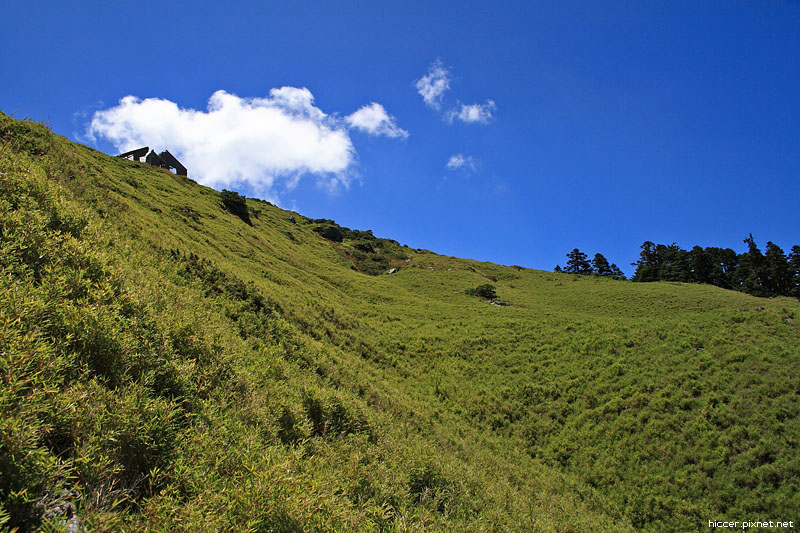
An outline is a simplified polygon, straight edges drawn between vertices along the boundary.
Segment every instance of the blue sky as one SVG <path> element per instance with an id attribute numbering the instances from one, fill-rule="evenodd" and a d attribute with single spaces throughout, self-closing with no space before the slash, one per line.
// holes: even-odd
<path id="1" fill-rule="evenodd" d="M 642 241 L 730 247 L 743 252 L 742 239 L 752 232 L 761 248 L 770 239 L 787 250 L 800 239 L 800 1 L 577 2 L 327 2 L 73 2 L 67 3 L 8 1 L 0 4 L 4 29 L 0 36 L 0 111 L 47 122 L 55 132 L 110 153 L 144 139 L 152 147 L 175 152 L 199 181 L 278 201 L 284 207 L 440 253 L 549 270 L 574 246 L 589 254 L 600 252 L 630 275 Z"/>

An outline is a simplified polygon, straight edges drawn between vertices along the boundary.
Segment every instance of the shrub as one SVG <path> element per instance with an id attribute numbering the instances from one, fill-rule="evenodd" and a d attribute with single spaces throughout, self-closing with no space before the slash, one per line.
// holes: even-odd
<path id="1" fill-rule="evenodd" d="M 373 244 L 369 242 L 356 242 L 353 247 L 357 250 L 368 253 L 374 253 L 375 251 Z"/>
<path id="2" fill-rule="evenodd" d="M 236 216 L 249 225 L 252 225 L 246 203 L 246 198 L 234 191 L 224 189 L 221 193 L 221 199 L 223 208 L 232 214 Z"/>
<path id="3" fill-rule="evenodd" d="M 334 242 L 342 242 L 343 236 L 341 229 L 337 226 L 323 225 L 314 227 L 314 231 L 319 234 L 324 238 L 330 240 Z"/>
<path id="4" fill-rule="evenodd" d="M 467 294 L 475 296 L 489 300 L 497 299 L 496 289 L 493 285 L 489 284 L 484 284 L 472 289 L 467 290 Z"/>

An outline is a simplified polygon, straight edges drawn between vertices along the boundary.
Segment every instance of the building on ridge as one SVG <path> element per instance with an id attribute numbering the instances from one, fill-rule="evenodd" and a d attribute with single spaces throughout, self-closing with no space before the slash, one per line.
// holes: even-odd
<path id="1" fill-rule="evenodd" d="M 142 157 L 146 157 L 145 162 L 153 166 L 169 169 L 174 169 L 177 175 L 188 176 L 188 169 L 176 158 L 169 151 L 165 150 L 158 155 L 153 149 L 148 153 L 149 147 L 144 147 L 129 151 L 119 155 L 118 157 L 129 159 L 140 163 Z"/>
<path id="2" fill-rule="evenodd" d="M 132 161 L 140 162 L 141 158 L 146 156 L 150 148 L 146 146 L 145 147 L 139 148 L 119 155 L 118 157 L 129 159 L 134 160 Z"/>

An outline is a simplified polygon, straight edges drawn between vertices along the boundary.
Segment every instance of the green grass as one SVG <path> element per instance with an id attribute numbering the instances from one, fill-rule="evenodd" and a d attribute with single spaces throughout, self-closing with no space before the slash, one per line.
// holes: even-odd
<path id="1" fill-rule="evenodd" d="M 23 530 L 62 525 L 66 515 L 53 509 L 70 502 L 83 523 L 92 530 L 143 529 L 286 531 L 324 530 L 561 531 L 614 530 L 680 531 L 705 529 L 708 519 L 800 519 L 800 360 L 800 303 L 787 298 L 763 299 L 712 287 L 673 283 L 642 284 L 529 270 L 441 256 L 342 227 L 343 242 L 330 241 L 314 230 L 333 221 L 317 221 L 247 198 L 250 225 L 225 209 L 218 192 L 163 170 L 104 155 L 51 134 L 43 126 L 0 115 L 0 383 L 0 523 Z M 469 292 L 488 283 L 507 306 L 493 306 Z"/>

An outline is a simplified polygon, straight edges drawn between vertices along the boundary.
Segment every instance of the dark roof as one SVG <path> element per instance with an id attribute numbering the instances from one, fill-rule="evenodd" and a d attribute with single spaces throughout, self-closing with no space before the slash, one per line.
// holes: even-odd
<path id="1" fill-rule="evenodd" d="M 170 168 L 174 168 L 177 174 L 185 176 L 187 175 L 187 168 L 180 163 L 169 151 L 165 150 L 159 156 L 163 162 L 167 164 Z"/>
<path id="2" fill-rule="evenodd" d="M 153 150 L 148 154 L 146 158 L 146 162 L 151 165 L 156 166 L 163 167 L 163 162 L 158 154 Z"/>
<path id="3" fill-rule="evenodd" d="M 123 153 L 118 156 L 123 158 L 132 157 L 135 161 L 139 161 L 141 157 L 143 157 L 147 155 L 149 147 L 145 146 L 145 147 L 140 148 Z"/>
<path id="4" fill-rule="evenodd" d="M 177 175 L 187 176 L 188 174 L 187 168 L 182 164 L 168 151 L 164 151 L 158 154 L 153 150 L 147 155 L 146 162 L 151 165 L 169 169 L 175 169 Z"/>

